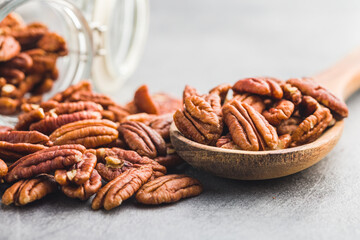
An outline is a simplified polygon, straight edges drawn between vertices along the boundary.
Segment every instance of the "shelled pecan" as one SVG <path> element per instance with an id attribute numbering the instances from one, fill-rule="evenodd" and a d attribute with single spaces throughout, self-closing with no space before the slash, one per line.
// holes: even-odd
<path id="1" fill-rule="evenodd" d="M 167 168 L 173 168 L 183 163 L 184 163 L 184 161 L 175 151 L 175 150 L 171 144 L 167 144 L 167 152 L 166 156 L 159 156 L 155 158 L 154 157 L 154 161 L 158 162 L 158 163 Z"/>
<path id="2" fill-rule="evenodd" d="M 154 177 L 158 177 L 166 174 L 166 167 L 153 160 L 146 157 L 143 157 L 134 151 L 129 150 L 125 150 L 118 148 L 101 148 L 96 150 L 96 153 L 98 161 L 96 168 L 101 176 L 106 179 L 110 180 L 126 170 L 132 168 L 139 168 L 145 165 L 153 166 L 153 173 Z"/>
<path id="3" fill-rule="evenodd" d="M 15 124 L 15 129 L 20 130 L 29 130 L 30 125 L 41 120 L 45 118 L 45 114 L 42 108 L 37 108 L 27 112 L 23 113 L 18 116 L 18 121 L 16 125 Z"/>
<path id="4" fill-rule="evenodd" d="M 232 139 L 230 134 L 226 134 L 228 135 L 223 136 L 218 139 L 216 143 L 216 147 L 227 149 L 241 150 L 241 148 L 235 144 L 233 140 Z"/>
<path id="5" fill-rule="evenodd" d="M 13 130 L 15 131 L 8 131 L 0 132 L 0 141 L 5 141 L 9 143 L 25 143 L 38 144 L 42 144 L 44 145 L 49 143 L 49 137 L 39 132 L 35 131 L 19 131 Z"/>
<path id="6" fill-rule="evenodd" d="M 102 115 L 98 112 L 90 111 L 80 111 L 82 112 L 77 112 L 69 114 L 65 114 L 58 116 L 51 117 L 47 117 L 37 122 L 30 125 L 29 129 L 38 131 L 47 135 L 51 134 L 53 132 L 63 126 L 70 123 L 77 122 L 83 120 L 93 120 L 95 121 L 100 119 Z"/>
<path id="7" fill-rule="evenodd" d="M 22 206 L 32 202 L 40 199 L 53 192 L 57 191 L 57 186 L 52 176 L 43 174 L 31 179 L 27 179 L 21 180 L 15 183 L 9 188 L 5 191 L 2 197 L 2 203 L 6 205 L 14 204 L 17 206 Z"/>
<path id="8" fill-rule="evenodd" d="M 109 210 L 118 206 L 124 201 L 129 198 L 145 183 L 149 180 L 152 175 L 152 168 L 149 166 L 145 166 L 140 168 L 133 168 L 125 171 L 120 175 L 108 183 L 102 188 L 98 192 L 92 202 L 92 209 L 97 210 L 103 207 L 104 209 Z"/>
<path id="9" fill-rule="evenodd" d="M 172 174 L 160 177 L 150 181 L 143 185 L 139 190 L 136 195 L 136 200 L 141 203 L 146 204 L 159 205 L 157 204 L 176 202 L 183 198 L 193 197 L 199 195 L 202 191 L 202 187 L 199 181 L 193 178 L 183 175 Z"/>
<path id="10" fill-rule="evenodd" d="M 47 147 L 41 144 L 23 143 L 22 142 L 18 143 L 12 143 L 4 141 L 0 141 L 0 158 L 1 158 L 8 162 L 12 162 L 21 158 L 27 155 L 47 148 Z"/>
<path id="11" fill-rule="evenodd" d="M 91 91 L 91 86 L 90 82 L 86 81 L 82 81 L 78 83 L 69 87 L 65 90 L 61 92 L 54 95 L 51 99 L 53 101 L 59 102 L 63 102 L 67 100 L 74 94 L 81 91 Z"/>
<path id="12" fill-rule="evenodd" d="M 97 93 L 90 91 L 78 91 L 74 93 L 66 100 L 71 102 L 86 101 L 90 101 L 99 104 L 105 109 L 110 106 L 116 104 L 111 98 L 104 94 Z"/>
<path id="13" fill-rule="evenodd" d="M 75 121 L 62 126 L 54 131 L 50 136 L 50 140 L 53 141 L 54 145 L 73 144 L 80 144 L 88 148 L 93 148 L 101 146 L 112 142 L 118 137 L 117 124 L 111 121 L 103 119 L 87 119 L 89 120 Z M 96 112 L 89 112 L 92 113 L 100 113 Z M 66 115 L 61 115 L 60 117 Z"/>
<path id="14" fill-rule="evenodd" d="M 267 110 L 262 113 L 268 122 L 274 126 L 275 126 L 279 125 L 282 121 L 290 118 L 294 111 L 295 106 L 292 102 L 284 99 L 281 100 L 275 103 L 273 107 Z"/>
<path id="15" fill-rule="evenodd" d="M 220 136 L 222 132 L 223 125 L 222 121 L 214 110 L 208 102 L 204 98 L 197 96 L 193 96 L 185 98 L 184 110 L 177 110 L 174 115 L 174 121 L 178 129 L 187 137 L 197 142 L 207 144 L 214 145 Z"/>
<path id="16" fill-rule="evenodd" d="M 278 80 L 271 78 L 267 78 L 263 77 L 261 78 L 248 78 L 242 79 L 236 82 L 232 88 L 234 92 L 243 93 L 245 92 L 250 93 L 257 94 L 259 95 L 272 97 L 276 99 L 281 99 L 283 96 L 283 92 Z"/>
<path id="17" fill-rule="evenodd" d="M 91 174 L 90 178 L 84 183 L 80 185 L 72 184 L 61 186 L 61 189 L 63 193 L 67 196 L 71 198 L 77 198 L 83 201 L 87 200 L 88 199 L 93 195 L 98 192 L 102 185 L 101 181 L 101 177 L 95 169 L 94 169 Z"/>
<path id="18" fill-rule="evenodd" d="M 159 133 L 164 140 L 169 140 L 170 136 L 170 126 L 173 121 L 173 114 L 161 114 L 163 115 L 156 116 L 150 119 L 147 125 Z"/>
<path id="19" fill-rule="evenodd" d="M 280 84 L 283 91 L 284 97 L 284 98 L 292 102 L 296 105 L 297 105 L 301 102 L 302 98 L 302 95 L 298 88 L 295 87 L 290 84 L 286 83 Z"/>
<path id="20" fill-rule="evenodd" d="M 82 156 L 85 151 L 85 146 L 73 144 L 69 145 L 56 146 L 45 149 L 28 155 L 21 158 L 16 162 L 9 167 L 9 171 L 5 179 L 7 182 L 11 182 L 15 181 L 19 179 L 30 178 L 39 174 L 44 173 L 49 173 L 55 170 L 62 169 L 73 165 L 78 162 L 82 160 Z"/>
<path id="21" fill-rule="evenodd" d="M 141 155 L 153 158 L 157 156 L 162 156 L 166 154 L 166 145 L 164 140 L 156 131 L 142 123 L 138 122 L 134 122 L 128 121 L 130 122 L 125 122 L 120 124 L 119 128 L 119 133 L 125 141 L 129 148 L 137 152 Z"/>
<path id="22" fill-rule="evenodd" d="M 209 91 L 210 94 L 215 94 L 220 96 L 221 102 L 223 104 L 225 102 L 227 94 L 228 94 L 228 92 L 232 87 L 232 85 L 230 84 L 222 84 L 220 85 L 219 85 Z"/>
<path id="23" fill-rule="evenodd" d="M 79 185 L 83 184 L 90 179 L 92 173 L 96 165 L 97 161 L 96 154 L 95 156 L 95 151 L 93 151 L 87 150 L 83 155 L 81 160 L 73 165 L 70 169 L 67 170 L 61 169 L 55 171 L 55 178 L 56 182 L 63 186 L 72 183 Z"/>
<path id="24" fill-rule="evenodd" d="M 60 103 L 55 106 L 57 107 L 54 107 L 54 113 L 58 115 L 69 114 L 76 112 L 87 111 L 97 111 L 99 112 L 103 110 L 103 109 L 100 105 L 93 102 L 85 101 L 81 101 L 77 102 L 72 102 Z"/>

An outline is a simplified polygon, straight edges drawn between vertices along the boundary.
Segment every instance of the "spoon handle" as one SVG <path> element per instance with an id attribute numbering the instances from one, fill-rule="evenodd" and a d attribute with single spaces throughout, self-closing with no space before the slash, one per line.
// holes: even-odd
<path id="1" fill-rule="evenodd" d="M 325 87 L 338 97 L 345 100 L 351 96 L 355 92 L 360 88 L 360 48 L 357 48 L 352 52 L 333 66 L 321 73 L 315 76 L 315 80 Z"/>

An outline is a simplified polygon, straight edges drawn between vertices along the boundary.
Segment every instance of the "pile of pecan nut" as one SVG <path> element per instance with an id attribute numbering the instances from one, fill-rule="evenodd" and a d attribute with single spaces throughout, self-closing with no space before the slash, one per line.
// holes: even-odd
<path id="1" fill-rule="evenodd" d="M 90 83 L 84 81 L 72 86 L 45 102 L 38 104 L 23 103 L 21 107 L 24 112 L 18 116 L 18 122 L 14 128 L 0 127 L 0 178 L 5 182 L 13 184 L 4 193 L 2 197 L 2 203 L 6 205 L 14 204 L 20 206 L 27 204 L 43 197 L 52 192 L 61 191 L 67 196 L 85 201 L 95 194 L 91 204 L 94 210 L 102 208 L 109 210 L 120 205 L 125 200 L 135 195 L 136 201 L 145 204 L 157 204 L 174 202 L 183 198 L 195 196 L 201 193 L 202 187 L 198 180 L 184 175 L 174 174 L 166 175 L 168 170 L 184 162 L 175 152 L 169 141 L 169 128 L 172 121 L 172 114 L 182 105 L 180 100 L 173 98 L 166 94 L 157 94 L 151 95 L 146 85 L 139 87 L 134 96 L 134 100 L 124 106 L 117 104 L 106 95 L 93 92 Z"/>
<path id="2" fill-rule="evenodd" d="M 11 115 L 18 112 L 22 103 L 41 103 L 43 93 L 50 91 L 59 74 L 56 65 L 57 58 L 68 54 L 67 44 L 63 38 L 57 34 L 49 31 L 46 25 L 37 22 L 26 25 L 22 18 L 15 13 L 11 13 L 0 22 L 0 114 Z"/>
<path id="3" fill-rule="evenodd" d="M 200 95 L 195 88 L 186 86 L 183 95 L 183 109 L 178 109 L 174 115 L 174 122 L 181 133 L 186 137 L 197 142 L 222 148 L 254 151 L 282 149 L 302 145 L 315 141 L 329 127 L 333 126 L 336 121 L 348 116 L 347 105 L 310 78 L 291 79 L 284 81 L 267 77 L 241 79 L 233 85 L 225 84 L 213 88 L 208 94 Z M 230 100 L 227 97 L 229 89 L 233 91 L 233 96 Z"/>

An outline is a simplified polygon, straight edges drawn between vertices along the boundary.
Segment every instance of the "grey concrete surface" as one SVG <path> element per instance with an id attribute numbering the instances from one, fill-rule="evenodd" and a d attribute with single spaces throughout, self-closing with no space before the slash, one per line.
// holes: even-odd
<path id="1" fill-rule="evenodd" d="M 236 181 L 219 178 L 186 166 L 180 170 L 199 179 L 204 184 L 204 193 L 197 197 L 173 204 L 156 207 L 146 207 L 136 204 L 134 200 L 127 201 L 120 207 L 109 212 L 90 210 L 90 202 L 82 203 L 57 194 L 23 208 L 0 206 L 0 239 L 203 239 L 360 239 L 360 144 L 358 139 L 360 132 L 360 91 L 348 100 L 350 115 L 346 121 L 344 133 L 339 143 L 327 157 L 313 167 L 292 176 L 266 181 Z M 150 34 L 143 58 L 136 73 L 115 96 L 121 103 L 131 98 L 131 94 L 140 84 L 147 83 L 152 91 L 169 91 L 179 97 L 185 84 L 191 84 L 204 92 L 217 83 L 234 82 L 241 77 L 261 75 L 268 75 L 284 78 L 311 75 L 328 67 L 360 43 L 360 2 L 356 0 L 342 1 L 308 0 L 296 1 L 274 0 L 215 1 L 203 0 L 151 0 L 151 21 Z"/>

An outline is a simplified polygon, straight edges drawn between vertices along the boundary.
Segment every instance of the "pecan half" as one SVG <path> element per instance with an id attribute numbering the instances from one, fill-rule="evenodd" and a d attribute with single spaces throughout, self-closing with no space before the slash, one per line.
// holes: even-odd
<path id="1" fill-rule="evenodd" d="M 196 89 L 188 85 L 186 85 L 183 92 L 183 103 L 185 103 L 185 99 L 188 97 L 195 96 L 200 96 L 200 95 Z"/>
<path id="2" fill-rule="evenodd" d="M 96 154 L 98 159 L 98 163 L 96 168 L 101 176 L 105 179 L 111 180 L 118 175 L 128 169 L 133 168 L 139 168 L 145 165 L 149 165 L 152 166 L 154 176 L 157 177 L 166 174 L 166 168 L 155 161 L 146 157 L 141 157 L 137 152 L 129 150 L 125 150 L 118 148 L 102 148 L 96 150 Z M 105 162 L 107 164 L 101 164 Z"/>
<path id="3" fill-rule="evenodd" d="M 154 158 L 154 161 L 158 162 L 158 163 L 167 168 L 173 168 L 185 162 L 184 161 L 177 153 L 171 144 L 167 144 L 167 155 L 165 156 L 161 156 Z"/>
<path id="4" fill-rule="evenodd" d="M 55 171 L 55 178 L 56 182 L 63 186 L 72 183 L 79 185 L 83 184 L 90 179 L 92 173 L 96 165 L 97 161 L 96 154 L 91 151 L 87 151 L 82 155 L 82 160 L 74 164 L 69 170 L 65 170 L 61 169 Z"/>
<path id="5" fill-rule="evenodd" d="M 286 134 L 279 136 L 279 142 L 277 148 L 278 149 L 284 149 L 289 147 L 291 143 L 292 139 L 290 134 Z"/>
<path id="6" fill-rule="evenodd" d="M 166 145 L 163 139 L 156 131 L 142 123 L 138 122 L 125 122 L 120 124 L 119 129 L 119 133 L 125 141 L 129 148 L 139 153 L 140 155 L 145 156 L 152 158 L 166 154 Z"/>
<path id="7" fill-rule="evenodd" d="M 117 124 L 111 121 L 103 119 L 102 120 L 94 119 L 90 119 L 88 120 L 78 121 L 66 124 L 62 126 L 53 132 L 50 136 L 50 140 L 53 141 L 54 145 L 71 144 L 81 144 L 88 148 L 93 148 L 107 144 L 113 141 L 118 138 Z M 65 116 L 66 115 L 62 115 L 58 117 Z"/>
<path id="8" fill-rule="evenodd" d="M 85 147 L 78 145 L 72 144 L 74 145 L 68 145 L 56 146 L 45 149 L 23 157 L 9 167 L 9 171 L 6 177 L 6 181 L 11 182 L 15 181 L 19 179 L 28 178 L 35 176 L 42 173 L 48 173 L 58 169 L 63 169 L 72 165 L 82 160 L 82 154 L 86 151 Z"/>
<path id="9" fill-rule="evenodd" d="M 230 134 L 226 134 L 228 135 L 223 136 L 218 139 L 216 143 L 216 147 L 227 149 L 240 150 L 241 148 L 235 144 L 235 143 L 232 139 Z"/>
<path id="10" fill-rule="evenodd" d="M 44 174 L 31 179 L 22 180 L 18 181 L 5 191 L 2 197 L 2 203 L 6 205 L 14 204 L 17 206 L 22 206 L 34 201 L 40 199 L 53 192 L 57 191 L 57 186 L 52 176 Z"/>
<path id="11" fill-rule="evenodd" d="M 319 107 L 319 103 L 313 98 L 309 96 L 304 96 L 300 105 L 299 106 L 299 114 L 302 116 L 306 117 L 313 114 Z"/>
<path id="12" fill-rule="evenodd" d="M 54 111 L 57 115 L 70 114 L 75 112 L 88 111 L 102 111 L 103 109 L 100 105 L 93 102 L 85 101 L 80 101 L 78 102 L 71 102 L 61 103 L 57 104 L 54 110 Z"/>
<path id="13" fill-rule="evenodd" d="M 8 61 L 3 63 L 2 66 L 9 68 L 14 68 L 18 69 L 22 71 L 25 71 L 31 68 L 33 64 L 33 60 L 32 59 L 27 53 L 23 52 L 21 53 L 20 53 L 16 56 Z"/>
<path id="14" fill-rule="evenodd" d="M 292 102 L 296 105 L 297 105 L 301 102 L 302 98 L 302 95 L 298 88 L 295 87 L 290 84 L 286 83 L 280 84 L 283 91 L 284 97 L 284 98 Z"/>
<path id="15" fill-rule="evenodd" d="M 52 33 L 48 32 L 37 42 L 37 46 L 42 49 L 48 52 L 53 52 L 61 56 L 63 56 L 67 55 L 68 51 L 66 42 L 63 37 L 55 33 Z"/>
<path id="16" fill-rule="evenodd" d="M 36 22 L 23 27 L 12 28 L 10 34 L 20 43 L 23 50 L 28 49 L 35 48 L 36 46 L 36 42 L 47 32 L 47 28 L 44 24 Z"/>
<path id="17" fill-rule="evenodd" d="M 74 94 L 80 91 L 88 91 L 90 92 L 92 87 L 90 82 L 86 81 L 82 81 L 78 83 L 67 88 L 67 89 L 62 92 L 55 94 L 54 97 L 51 98 L 51 100 L 59 102 L 63 102 L 73 95 Z"/>
<path id="18" fill-rule="evenodd" d="M 230 103 L 233 101 L 239 100 L 238 101 L 246 103 L 252 107 L 257 111 L 260 113 L 262 113 L 266 107 L 265 101 L 261 97 L 247 93 L 244 93 L 240 94 L 236 94 L 228 103 L 232 104 Z"/>
<path id="19" fill-rule="evenodd" d="M 309 143 L 315 141 L 324 131 L 328 126 L 332 120 L 333 118 L 328 108 L 322 107 L 320 106 L 313 114 L 308 117 L 303 121 L 300 124 L 294 131 L 291 136 L 292 137 L 292 141 L 291 146 L 297 146 L 303 144 Z"/>
<path id="20" fill-rule="evenodd" d="M 0 141 L 0 158 L 1 158 L 9 162 L 11 162 L 19 159 L 22 157 L 27 155 L 47 148 L 47 147 L 41 144 L 21 143 L 12 143 L 4 141 Z"/>
<path id="21" fill-rule="evenodd" d="M 69 114 L 64 114 L 57 117 L 47 117 L 43 119 L 36 123 L 31 124 L 29 128 L 31 130 L 36 130 L 45 134 L 48 135 L 55 131 L 55 130 L 60 128 L 62 126 L 70 123 L 77 122 L 83 120 L 93 120 L 100 119 L 102 115 L 98 112 L 90 111 L 80 111 L 82 112 L 77 112 Z"/>
<path id="22" fill-rule="evenodd" d="M 236 82 L 232 88 L 233 91 L 241 93 L 251 93 L 260 95 L 267 96 L 277 99 L 281 99 L 283 96 L 283 92 L 281 87 L 279 83 L 280 81 L 276 79 L 263 77 L 259 78 L 248 78 L 242 79 Z"/>
<path id="23" fill-rule="evenodd" d="M 152 167 L 146 166 L 138 169 L 134 168 L 127 170 L 117 177 L 108 183 L 102 188 L 98 192 L 93 200 L 92 205 L 92 209 L 97 210 L 102 207 L 107 210 L 110 210 L 120 205 L 125 200 L 129 198 L 145 183 L 149 180 L 152 175 Z"/>
<path id="24" fill-rule="evenodd" d="M 157 178 L 143 185 L 139 190 L 136 195 L 136 200 L 141 203 L 146 204 L 150 204 L 155 205 L 159 204 L 166 203 L 176 202 L 183 198 L 193 197 L 199 195 L 203 190 L 200 182 L 193 178 L 183 175 L 171 174 L 173 175 L 168 175 Z"/>
<path id="25" fill-rule="evenodd" d="M 80 185 L 72 184 L 66 185 L 61 187 L 62 192 L 67 196 L 71 198 L 77 198 L 83 201 L 84 201 L 88 199 L 93 195 L 98 192 L 102 185 L 101 181 L 101 177 L 95 169 L 91 172 L 91 177 L 84 183 L 79 186 Z"/>
<path id="26" fill-rule="evenodd" d="M 232 86 L 231 84 L 222 84 L 220 85 L 219 85 L 209 91 L 210 94 L 215 94 L 220 96 L 221 102 L 222 103 L 224 103 L 229 90 L 233 87 Z"/>
<path id="27" fill-rule="evenodd" d="M 332 94 L 313 80 L 314 79 L 308 78 L 303 78 L 299 79 L 289 79 L 287 82 L 298 88 L 304 95 L 308 95 L 314 98 L 319 102 L 327 107 L 336 113 L 343 118 L 348 116 L 348 109 L 345 103 Z"/>
<path id="28" fill-rule="evenodd" d="M 262 113 L 263 115 L 270 124 L 275 125 L 279 125 L 282 121 L 290 118 L 294 111 L 295 105 L 290 101 L 283 99 L 277 102 L 276 102 L 274 106 L 268 110 L 267 110 Z"/>
<path id="29" fill-rule="evenodd" d="M 174 113 L 176 110 L 181 108 L 182 106 L 182 102 L 181 100 L 171 96 L 171 95 L 164 93 L 157 93 L 152 95 L 152 98 L 158 107 L 158 109 L 157 114 L 161 114 Z"/>
<path id="30" fill-rule="evenodd" d="M 18 121 L 14 128 L 17 130 L 29 130 L 30 125 L 41 120 L 45 118 L 45 114 L 42 108 L 37 108 L 27 112 L 23 113 L 18 116 Z"/>
<path id="31" fill-rule="evenodd" d="M 230 104 L 226 104 L 223 108 L 224 118 L 226 123 L 228 127 L 233 140 L 241 149 L 246 150 L 255 151 L 269 149 L 275 149 L 278 143 L 278 136 L 274 127 L 270 125 L 264 117 L 248 104 L 237 101 L 234 101 Z"/>
<path id="32" fill-rule="evenodd" d="M 0 62 L 5 61 L 7 61 L 13 58 L 20 53 L 20 48 L 21 50 L 20 44 L 11 36 L 0 36 Z"/>
<path id="33" fill-rule="evenodd" d="M 222 121 L 214 110 L 208 102 L 204 98 L 197 96 L 192 96 L 185 99 L 184 110 L 177 110 L 174 115 L 174 120 L 175 124 L 181 133 L 186 137 L 197 142 L 205 144 L 209 144 L 214 145 L 221 134 L 223 129 L 223 125 Z"/>
<path id="34" fill-rule="evenodd" d="M 148 125 L 152 119 L 153 119 L 159 115 L 143 113 L 138 113 L 136 114 L 132 114 L 125 117 L 120 121 L 122 122 L 126 122 L 130 121 L 141 122 Z"/>
<path id="35" fill-rule="evenodd" d="M 128 113 L 125 108 L 119 105 L 112 105 L 108 107 L 108 110 L 112 112 L 114 116 L 115 121 L 120 122 L 127 116 L 129 115 L 129 111 Z"/>
<path id="36" fill-rule="evenodd" d="M 23 143 L 42 144 L 48 144 L 49 140 L 49 137 L 39 132 L 35 131 L 8 131 L 4 132 L 0 132 L 0 141 L 5 141 L 9 143 Z"/>
<path id="37" fill-rule="evenodd" d="M 86 101 L 90 101 L 99 104 L 105 109 L 107 109 L 110 105 L 114 105 L 116 104 L 111 98 L 104 94 L 96 93 L 89 91 L 78 91 L 71 95 L 67 100 L 71 102 Z"/>

